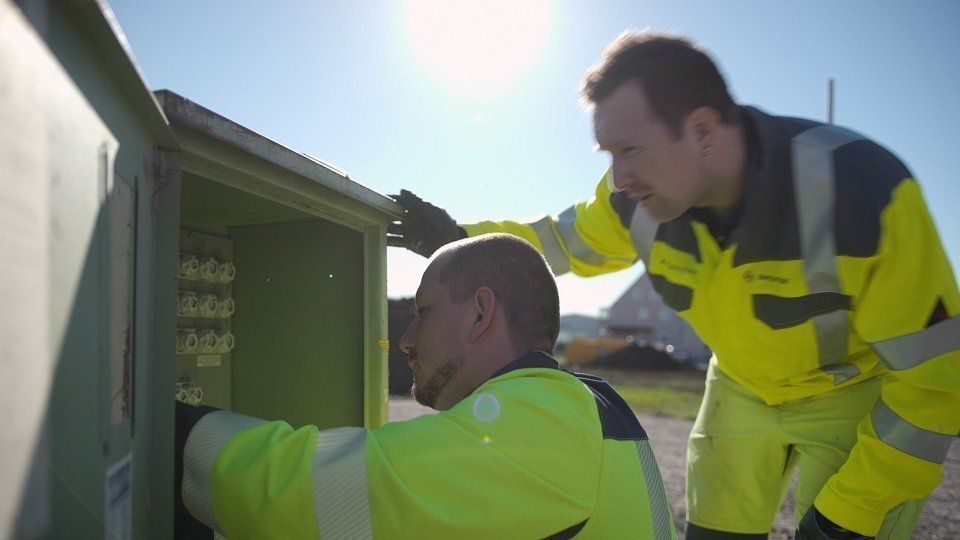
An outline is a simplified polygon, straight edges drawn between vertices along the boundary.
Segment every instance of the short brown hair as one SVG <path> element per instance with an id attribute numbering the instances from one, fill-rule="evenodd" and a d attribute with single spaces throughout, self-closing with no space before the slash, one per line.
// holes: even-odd
<path id="1" fill-rule="evenodd" d="M 705 52 L 686 39 L 676 35 L 645 30 L 624 32 L 604 50 L 600 63 L 586 71 L 581 87 L 582 100 L 588 105 L 594 105 L 610 96 L 615 90 L 628 81 L 639 82 L 656 114 L 678 138 L 682 135 L 682 124 L 691 111 L 702 106 L 708 106 L 718 111 L 724 124 L 738 122 L 737 108 L 717 67 Z"/>
<path id="2" fill-rule="evenodd" d="M 525 352 L 545 347 L 552 349 L 556 342 L 559 330 L 559 297 L 554 277 L 544 257 L 527 241 L 512 235 L 498 233 L 484 235 L 459 241 L 447 246 L 443 251 L 450 251 L 449 259 L 441 271 L 439 281 L 448 286 L 451 302 L 465 302 L 481 287 L 489 287 L 504 310 L 511 341 L 515 349 Z"/>

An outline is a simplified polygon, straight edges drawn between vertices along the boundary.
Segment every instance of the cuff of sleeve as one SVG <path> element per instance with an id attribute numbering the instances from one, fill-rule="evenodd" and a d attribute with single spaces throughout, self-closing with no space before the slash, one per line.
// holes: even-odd
<path id="1" fill-rule="evenodd" d="M 884 513 L 879 513 L 874 510 L 864 508 L 852 503 L 836 491 L 828 482 L 821 490 L 814 501 L 814 505 L 819 512 L 838 525 L 847 529 L 865 536 L 872 537 L 878 533 L 884 517 Z"/>
<path id="2" fill-rule="evenodd" d="M 204 416 L 217 410 L 211 407 L 201 406 L 193 406 L 177 401 L 175 405 L 175 474 L 174 521 L 174 538 L 191 538 L 212 537 L 213 533 L 209 527 L 195 518 L 186 508 L 182 496 L 184 452 L 188 436 L 194 427 Z"/>
<path id="3" fill-rule="evenodd" d="M 223 533 L 213 509 L 213 483 L 212 473 L 216 460 L 223 449 L 237 433 L 264 423 L 264 420 L 226 411 L 216 411 L 205 415 L 197 422 L 187 438 L 184 450 L 183 465 L 183 477 L 181 489 L 184 506 L 195 518 L 218 532 Z"/>

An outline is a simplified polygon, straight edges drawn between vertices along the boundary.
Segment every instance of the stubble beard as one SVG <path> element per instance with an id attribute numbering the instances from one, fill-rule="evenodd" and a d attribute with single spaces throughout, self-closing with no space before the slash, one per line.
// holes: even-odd
<path id="1" fill-rule="evenodd" d="M 442 364 L 424 384 L 420 384 L 415 377 L 412 390 L 415 399 L 418 403 L 431 408 L 435 408 L 436 401 L 442 391 L 456 375 L 463 361 L 455 360 L 449 360 Z"/>

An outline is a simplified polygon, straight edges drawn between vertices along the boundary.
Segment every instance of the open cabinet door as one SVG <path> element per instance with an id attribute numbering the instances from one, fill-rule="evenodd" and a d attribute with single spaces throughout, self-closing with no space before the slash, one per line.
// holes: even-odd
<path id="1" fill-rule="evenodd" d="M 5 419 L 0 441 L 0 536 L 15 538 L 51 537 L 127 537 L 131 527 L 131 504 L 129 446 L 132 400 L 130 388 L 133 293 L 133 266 L 135 187 L 113 175 L 118 140 L 53 54 L 37 27 L 45 20 L 42 13 L 35 20 L 11 2 L 2 0 L 0 4 L 0 181 L 0 339 L 0 409 Z"/>

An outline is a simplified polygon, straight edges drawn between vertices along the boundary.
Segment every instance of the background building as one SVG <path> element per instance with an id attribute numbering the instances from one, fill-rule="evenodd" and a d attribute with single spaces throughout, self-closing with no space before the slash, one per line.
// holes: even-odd
<path id="1" fill-rule="evenodd" d="M 699 338 L 690 326 L 663 302 L 659 294 L 654 290 L 648 275 L 644 274 L 632 285 L 605 311 L 606 325 L 606 335 L 613 337 L 631 337 L 637 340 L 646 341 L 657 347 L 662 346 L 675 356 L 699 363 L 708 361 L 711 353 L 709 349 Z"/>
<path id="2" fill-rule="evenodd" d="M 604 319 L 592 316 L 577 314 L 569 314 L 560 316 L 560 321 L 558 343 L 564 344 L 575 338 L 595 338 L 601 336 L 605 330 L 606 322 Z"/>

